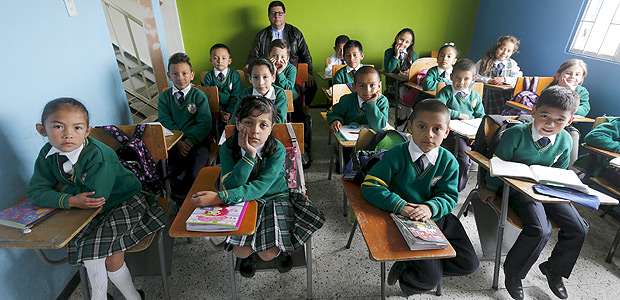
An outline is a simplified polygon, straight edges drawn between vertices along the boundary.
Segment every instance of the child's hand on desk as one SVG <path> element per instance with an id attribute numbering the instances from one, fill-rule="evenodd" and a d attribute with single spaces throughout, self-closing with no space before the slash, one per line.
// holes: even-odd
<path id="1" fill-rule="evenodd" d="M 501 85 L 505 83 L 505 77 L 494 77 L 490 79 L 489 79 L 488 83 L 491 84 L 497 85 Z"/>
<path id="2" fill-rule="evenodd" d="M 193 195 L 192 194 L 191 203 L 194 205 L 202 207 L 205 206 L 211 206 L 218 205 L 223 203 L 223 201 L 217 192 L 211 191 L 200 191 Z"/>
<path id="3" fill-rule="evenodd" d="M 429 206 L 424 204 L 419 204 L 407 203 L 403 208 L 400 213 L 402 215 L 408 217 L 413 220 L 425 222 L 427 220 L 433 215 Z"/>
<path id="4" fill-rule="evenodd" d="M 333 121 L 330 125 L 330 128 L 332 132 L 339 132 L 342 126 L 342 124 L 339 120 L 335 120 L 337 121 Z"/>
<path id="5" fill-rule="evenodd" d="M 469 117 L 469 115 L 462 113 L 460 114 L 458 119 L 461 120 L 467 120 L 471 119 Z"/>
<path id="6" fill-rule="evenodd" d="M 496 198 L 496 192 L 493 192 L 489 190 L 484 187 L 480 187 L 480 189 L 478 193 L 481 200 L 486 203 L 491 202 Z"/>
<path id="7" fill-rule="evenodd" d="M 253 157 L 256 158 L 256 154 L 257 152 L 256 148 L 251 145 L 250 145 L 249 141 L 250 135 L 246 127 L 242 127 L 239 133 L 238 137 L 238 141 L 240 148 L 241 148 Z"/>
<path id="8" fill-rule="evenodd" d="M 177 144 L 177 150 L 180 156 L 185 157 L 188 155 L 191 148 L 188 144 L 183 141 L 179 141 Z"/>
<path id="9" fill-rule="evenodd" d="M 97 208 L 101 206 L 105 203 L 105 197 L 93 198 L 88 197 L 96 193 L 93 191 L 90 192 L 84 192 L 68 198 L 68 205 L 71 207 L 75 207 L 84 209 L 88 209 Z"/>

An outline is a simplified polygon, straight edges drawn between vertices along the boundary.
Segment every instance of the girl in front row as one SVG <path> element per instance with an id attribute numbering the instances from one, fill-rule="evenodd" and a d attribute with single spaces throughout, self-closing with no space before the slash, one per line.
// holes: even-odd
<path id="1" fill-rule="evenodd" d="M 68 260 L 71 265 L 83 264 L 86 268 L 92 291 L 92 299 L 99 300 L 107 299 L 108 277 L 121 292 L 126 299 L 133 300 L 144 299 L 144 293 L 134 287 L 130 273 L 124 261 L 124 252 L 134 246 L 142 239 L 164 227 L 163 213 L 156 200 L 141 193 L 141 183 L 133 173 L 121 165 L 114 150 L 102 143 L 90 137 L 89 115 L 84 105 L 73 98 L 60 98 L 49 102 L 44 108 L 40 124 L 36 124 L 36 130 L 50 141 L 43 146 L 36 160 L 34 172 L 27 191 L 28 198 L 40 205 L 65 209 L 74 207 L 88 209 L 102 207 L 101 212 L 75 237 L 67 244 Z"/>
<path id="2" fill-rule="evenodd" d="M 511 56 L 517 52 L 520 42 L 517 38 L 511 35 L 505 35 L 499 37 L 491 49 L 476 63 L 477 77 L 477 81 L 493 85 L 514 85 L 518 77 L 524 76 L 517 63 Z M 504 89 L 485 86 L 484 90 L 483 101 L 486 114 L 500 114 L 504 107 L 506 101 L 512 97 L 513 89 Z"/>
<path id="3" fill-rule="evenodd" d="M 289 192 L 286 181 L 284 164 L 286 151 L 284 147 L 273 135 L 272 131 L 276 119 L 274 102 L 264 97 L 249 96 L 240 100 L 236 112 L 235 134 L 221 146 L 220 151 L 222 192 L 202 191 L 192 196 L 192 204 L 199 206 L 210 206 L 220 204 L 230 205 L 246 201 L 256 200 L 258 204 L 258 212 L 256 230 L 253 235 L 228 237 L 226 241 L 233 249 L 234 254 L 240 259 L 240 272 L 242 276 L 250 277 L 254 276 L 256 265 L 256 253 L 264 261 L 277 259 L 278 270 L 282 273 L 290 271 L 292 264 L 290 254 L 293 250 L 303 245 L 313 232 L 321 228 L 325 220 L 323 215 L 304 195 L 294 192 Z"/>

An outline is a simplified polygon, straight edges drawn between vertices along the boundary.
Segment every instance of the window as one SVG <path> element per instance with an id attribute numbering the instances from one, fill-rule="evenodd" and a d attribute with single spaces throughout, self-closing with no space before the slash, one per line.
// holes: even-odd
<path id="1" fill-rule="evenodd" d="M 603 59 L 618 62 L 620 62 L 620 0 L 588 0 L 588 2 L 572 41 L 569 52 Z"/>

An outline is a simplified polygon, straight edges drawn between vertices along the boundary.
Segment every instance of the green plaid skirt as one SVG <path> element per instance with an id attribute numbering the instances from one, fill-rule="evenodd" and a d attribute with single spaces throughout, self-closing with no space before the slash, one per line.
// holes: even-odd
<path id="1" fill-rule="evenodd" d="M 323 214 L 305 195 L 289 190 L 289 192 L 280 194 L 268 200 L 258 199 L 257 218 L 256 232 L 252 235 L 246 236 L 236 236 L 228 237 L 226 241 L 229 245 L 236 246 L 250 246 L 256 252 L 261 252 L 277 246 L 282 252 L 290 252 L 304 245 L 314 232 L 321 228 L 325 222 L 325 218 Z"/>
<path id="2" fill-rule="evenodd" d="M 500 114 L 505 106 L 505 102 L 512 98 L 513 90 L 511 89 L 509 90 L 501 89 L 485 86 L 483 93 L 483 103 L 485 110 L 485 114 Z"/>
<path id="3" fill-rule="evenodd" d="M 125 251 L 136 245 L 141 240 L 149 235 L 154 233 L 165 226 L 163 212 L 156 200 L 151 197 L 145 197 L 141 192 L 137 194 L 107 212 L 101 212 L 79 233 L 67 244 L 68 256 L 68 260 L 71 265 L 78 265 L 85 260 L 91 260 L 105 258 L 117 253 Z"/>

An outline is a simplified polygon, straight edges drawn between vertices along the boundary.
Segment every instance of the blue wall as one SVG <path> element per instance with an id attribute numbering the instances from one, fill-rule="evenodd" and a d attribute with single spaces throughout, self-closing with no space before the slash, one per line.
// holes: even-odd
<path id="1" fill-rule="evenodd" d="M 571 58 L 580 58 L 588 64 L 588 74 L 583 85 L 590 91 L 590 101 L 592 109 L 588 116 L 593 118 L 604 114 L 616 116 L 620 115 L 619 97 L 620 89 L 618 78 L 620 78 L 620 64 L 610 62 L 569 53 L 567 51 L 574 27 L 586 2 L 578 1 L 552 0 L 543 1 L 529 0 L 519 1 L 517 6 L 511 1 L 481 0 L 469 56 L 475 61 L 479 60 L 489 49 L 500 35 L 509 34 L 514 35 L 521 40 L 519 53 L 512 55 L 526 75 L 553 76 L 561 63 Z"/>
<path id="2" fill-rule="evenodd" d="M 0 22 L 2 45 L 0 52 L 3 70 L 0 74 L 0 83 L 2 87 L 0 118 L 0 193 L 0 210 L 8 207 L 24 194 L 32 172 L 34 160 L 45 141 L 35 130 L 35 124 L 39 121 L 42 108 L 47 101 L 62 96 L 76 97 L 84 102 L 91 113 L 91 125 L 104 124 L 131 124 L 131 117 L 116 64 L 102 7 L 100 1 L 75 1 L 79 16 L 69 18 L 63 0 L 45 1 L 24 0 L 3 2 Z M 0 249 L 0 290 L 2 299 L 55 299 L 76 270 L 67 264 L 55 267 L 48 266 L 41 262 L 31 250 L 14 250 Z M 66 255 L 66 249 L 45 252 L 58 259 Z"/>

